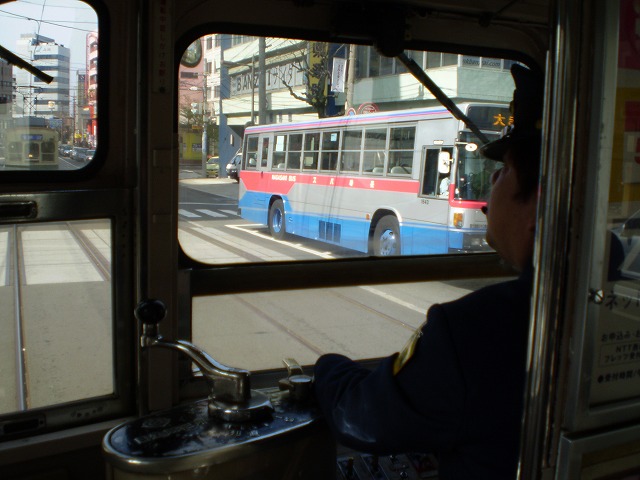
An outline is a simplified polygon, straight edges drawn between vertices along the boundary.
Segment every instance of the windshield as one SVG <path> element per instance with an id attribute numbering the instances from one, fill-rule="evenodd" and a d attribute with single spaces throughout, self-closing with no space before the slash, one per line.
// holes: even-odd
<path id="1" fill-rule="evenodd" d="M 456 178 L 455 199 L 460 200 L 487 201 L 491 187 L 491 176 L 495 170 L 500 166 L 499 162 L 487 159 L 480 154 L 479 147 L 481 144 L 475 135 L 467 133 L 462 133 L 461 138 L 462 142 L 457 143 L 457 149 L 458 157 Z M 490 141 L 496 140 L 500 136 L 497 134 L 487 134 Z"/>

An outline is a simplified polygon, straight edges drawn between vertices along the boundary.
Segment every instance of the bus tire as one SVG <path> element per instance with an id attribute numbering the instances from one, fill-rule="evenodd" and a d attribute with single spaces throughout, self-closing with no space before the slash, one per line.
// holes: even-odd
<path id="1" fill-rule="evenodd" d="M 379 220 L 375 227 L 373 241 L 373 255 L 378 256 L 385 256 L 400 255 L 401 251 L 401 245 L 398 219 L 392 215 L 386 215 Z"/>
<path id="2" fill-rule="evenodd" d="M 271 236 L 276 239 L 281 240 L 286 237 L 286 225 L 285 221 L 286 219 L 283 201 L 279 199 L 273 202 L 269 210 L 268 226 Z"/>

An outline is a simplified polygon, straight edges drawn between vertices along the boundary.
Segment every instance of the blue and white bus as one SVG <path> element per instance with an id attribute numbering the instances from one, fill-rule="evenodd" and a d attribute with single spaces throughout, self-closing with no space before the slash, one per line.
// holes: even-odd
<path id="1" fill-rule="evenodd" d="M 248 127 L 245 132 L 239 201 L 242 218 L 268 226 L 272 237 L 281 239 L 290 234 L 322 241 L 378 256 L 441 253 L 490 250 L 485 240 L 486 220 L 480 209 L 486 203 L 495 162 L 483 159 L 478 150 L 479 140 L 467 126 L 442 107 L 428 108 L 329 118 L 310 121 Z M 464 103 L 457 106 L 492 141 L 511 120 L 508 106 L 499 104 Z"/>

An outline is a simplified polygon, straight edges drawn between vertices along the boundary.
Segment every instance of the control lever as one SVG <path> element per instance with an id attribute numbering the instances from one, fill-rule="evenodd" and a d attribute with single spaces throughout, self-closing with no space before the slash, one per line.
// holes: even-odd
<path id="1" fill-rule="evenodd" d="M 142 334 L 140 340 L 142 348 L 161 347 L 176 350 L 188 356 L 199 368 L 209 387 L 208 412 L 210 416 L 225 421 L 232 421 L 237 422 L 255 420 L 274 411 L 269 399 L 265 394 L 250 389 L 250 371 L 227 366 L 220 363 L 192 343 L 182 340 L 177 341 L 165 339 L 158 333 L 158 324 L 165 318 L 167 310 L 163 302 L 150 299 L 139 302 L 134 312 L 137 319 L 142 322 Z"/>
<path id="2" fill-rule="evenodd" d="M 312 377 L 305 374 L 302 368 L 296 360 L 292 358 L 284 358 L 283 362 L 287 369 L 288 377 L 280 380 L 279 385 L 280 390 L 288 390 L 292 399 L 297 402 L 306 402 L 311 398 L 312 390 Z"/>

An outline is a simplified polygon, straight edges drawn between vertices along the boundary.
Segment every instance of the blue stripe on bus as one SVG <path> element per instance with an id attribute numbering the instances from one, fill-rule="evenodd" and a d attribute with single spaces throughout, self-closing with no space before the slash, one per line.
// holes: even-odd
<path id="1" fill-rule="evenodd" d="M 293 209 L 287 197 L 282 196 L 286 214 L 286 231 L 292 234 L 325 242 L 365 253 L 368 251 L 368 241 L 370 222 L 364 218 L 350 217 L 331 218 L 323 215 L 306 212 L 299 212 Z M 400 226 L 401 249 L 403 255 L 434 254 L 448 253 L 452 250 L 459 250 L 464 248 L 464 236 L 470 234 L 484 236 L 484 229 L 449 229 L 447 225 L 412 222 L 403 222 Z M 268 225 L 268 203 L 271 195 L 258 192 L 246 192 L 239 202 L 243 218 L 262 225 Z M 320 235 L 320 222 L 325 222 L 331 225 L 338 225 L 339 237 L 338 241 L 331 240 L 332 234 L 328 237 Z"/>

